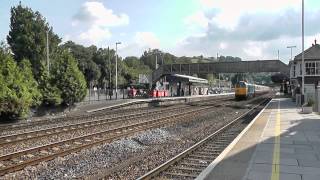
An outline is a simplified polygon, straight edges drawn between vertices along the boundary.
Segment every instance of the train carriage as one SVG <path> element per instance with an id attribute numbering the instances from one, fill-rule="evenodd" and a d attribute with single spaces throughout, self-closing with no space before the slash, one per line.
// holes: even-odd
<path id="1" fill-rule="evenodd" d="M 258 95 L 264 94 L 269 92 L 270 88 L 266 86 L 264 86 L 253 84 L 248 83 L 244 81 L 239 81 L 235 86 L 235 98 L 240 100 L 241 99 L 246 99 L 251 98 Z"/>

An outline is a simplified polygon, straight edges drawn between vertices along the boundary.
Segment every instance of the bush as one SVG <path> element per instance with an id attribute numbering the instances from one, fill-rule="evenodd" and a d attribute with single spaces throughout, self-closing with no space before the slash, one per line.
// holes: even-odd
<path id="1" fill-rule="evenodd" d="M 41 96 L 39 91 L 37 89 L 38 85 L 34 79 L 31 70 L 30 64 L 27 59 L 22 62 L 20 67 L 15 63 L 11 55 L 1 50 L 0 53 L 0 107 L 0 119 L 5 120 L 14 119 L 24 117 L 28 115 L 30 107 L 39 104 Z"/>
<path id="2" fill-rule="evenodd" d="M 314 101 L 310 98 L 309 98 L 307 103 L 306 106 L 311 107 L 314 105 Z"/>
<path id="3" fill-rule="evenodd" d="M 84 76 L 78 68 L 76 61 L 71 54 L 65 51 L 62 52 L 55 56 L 54 61 L 54 63 L 51 72 L 54 75 L 53 80 L 53 84 L 56 84 L 59 89 L 61 92 L 61 96 L 64 104 L 70 106 L 68 105 L 73 105 L 74 103 L 82 101 L 85 98 L 86 94 L 86 82 Z"/>
<path id="4" fill-rule="evenodd" d="M 61 104 L 62 103 L 61 92 L 57 85 L 53 83 L 53 79 L 54 75 L 50 75 L 44 65 L 41 65 L 40 71 L 38 79 L 39 83 L 39 88 L 43 97 L 42 98 L 42 104 L 46 106 L 56 106 Z"/>

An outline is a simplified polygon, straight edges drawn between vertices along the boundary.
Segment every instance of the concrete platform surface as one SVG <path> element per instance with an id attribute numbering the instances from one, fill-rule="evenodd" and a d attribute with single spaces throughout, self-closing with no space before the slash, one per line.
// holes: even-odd
<path id="1" fill-rule="evenodd" d="M 200 179 L 212 180 L 210 179 L 225 180 L 320 180 L 320 116 L 314 113 L 310 114 L 301 114 L 300 111 L 291 100 L 292 99 L 273 99 L 251 126 L 242 136 L 239 140 L 217 165 L 209 167 L 199 175 Z"/>

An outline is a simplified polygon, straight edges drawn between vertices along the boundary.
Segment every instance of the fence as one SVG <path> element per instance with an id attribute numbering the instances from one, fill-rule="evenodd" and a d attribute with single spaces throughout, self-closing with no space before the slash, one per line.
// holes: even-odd
<path id="1" fill-rule="evenodd" d="M 121 99 L 127 99 L 128 97 L 128 90 L 126 89 L 118 89 L 118 92 L 116 97 L 115 89 L 88 89 L 87 91 L 87 95 L 84 100 L 83 102 L 87 102 L 102 101 L 110 100 Z"/>

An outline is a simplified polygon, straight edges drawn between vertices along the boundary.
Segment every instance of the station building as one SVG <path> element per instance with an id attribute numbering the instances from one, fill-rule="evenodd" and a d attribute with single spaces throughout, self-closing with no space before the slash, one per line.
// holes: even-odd
<path id="1" fill-rule="evenodd" d="M 163 84 L 162 90 L 163 88 L 169 92 L 169 96 L 185 96 L 200 95 L 204 95 L 208 94 L 208 80 L 192 76 L 177 74 L 168 74 L 164 76 L 160 79 L 160 83 Z"/>
<path id="2" fill-rule="evenodd" d="M 315 39 L 315 44 L 314 44 L 304 52 L 305 71 L 304 76 L 305 74 L 305 102 L 310 98 L 315 99 L 315 92 L 316 88 L 319 84 L 320 80 L 320 45 L 318 45 Z M 292 91 L 292 95 L 295 97 L 296 94 L 301 92 L 302 82 L 302 53 L 301 53 L 296 56 L 295 56 L 294 60 L 289 63 L 290 67 L 290 82 Z"/>

